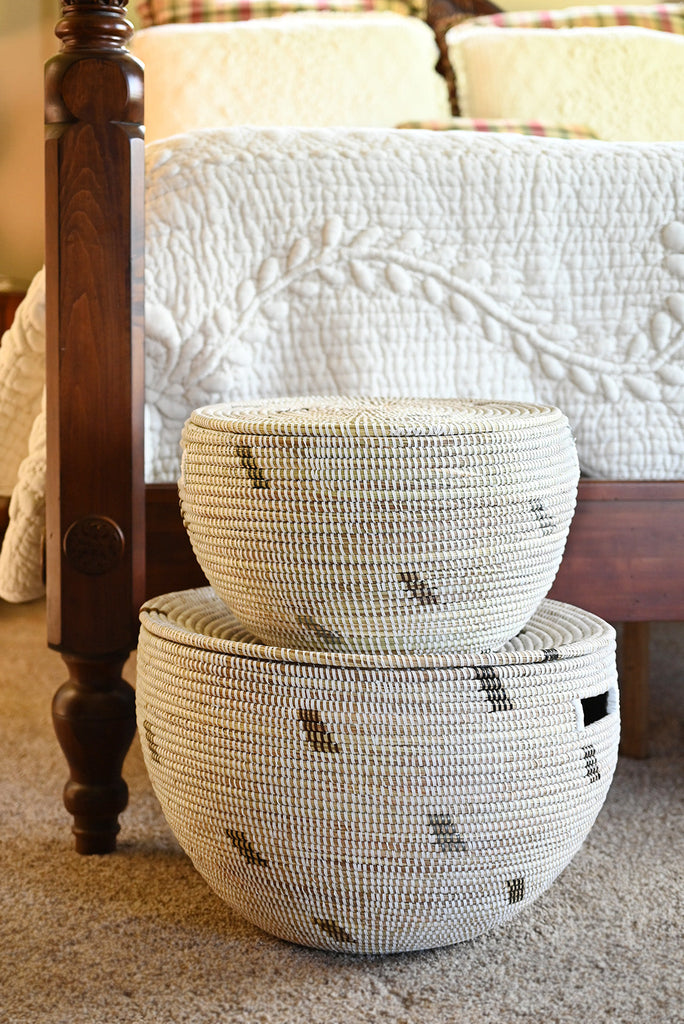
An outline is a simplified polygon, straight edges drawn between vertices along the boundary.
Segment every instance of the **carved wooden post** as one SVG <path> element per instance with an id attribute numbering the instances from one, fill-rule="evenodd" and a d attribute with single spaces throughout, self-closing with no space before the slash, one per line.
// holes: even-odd
<path id="1" fill-rule="evenodd" d="M 134 690 L 120 678 L 122 666 L 137 641 L 137 612 L 144 590 L 143 323 L 143 225 L 144 210 L 143 69 L 125 50 L 133 28 L 125 18 L 125 0 L 62 0 L 62 18 L 56 29 L 63 50 L 46 64 L 46 252 L 48 451 L 46 567 L 49 645 L 61 652 L 71 676 L 54 697 L 53 714 L 56 731 L 71 770 L 64 801 L 73 818 L 78 852 L 103 853 L 115 848 L 119 814 L 127 804 L 127 787 L 121 776 L 123 761 L 135 731 Z"/>

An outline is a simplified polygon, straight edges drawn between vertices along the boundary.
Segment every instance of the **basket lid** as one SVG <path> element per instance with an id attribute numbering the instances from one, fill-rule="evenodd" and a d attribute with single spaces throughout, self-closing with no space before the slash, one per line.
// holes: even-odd
<path id="1" fill-rule="evenodd" d="M 522 402 L 476 399 L 349 396 L 302 396 L 291 398 L 273 398 L 256 401 L 219 404 L 202 407 L 192 412 L 189 422 L 203 428 L 228 434 L 329 437 L 396 437 L 488 433 L 526 428 L 549 428 L 567 423 L 567 419 L 560 410 L 552 406 Z"/>
<path id="2" fill-rule="evenodd" d="M 446 652 L 435 654 L 374 654 L 331 651 L 305 651 L 266 645 L 258 641 L 239 622 L 210 586 L 198 589 L 173 592 L 148 600 L 141 608 L 140 621 L 149 633 L 187 647 L 253 659 L 313 665 L 378 669 L 465 668 L 476 666 L 493 666 L 518 665 L 580 658 L 604 649 L 615 642 L 615 629 L 593 613 L 550 599 L 544 599 L 523 630 L 498 650 L 478 653 Z"/>

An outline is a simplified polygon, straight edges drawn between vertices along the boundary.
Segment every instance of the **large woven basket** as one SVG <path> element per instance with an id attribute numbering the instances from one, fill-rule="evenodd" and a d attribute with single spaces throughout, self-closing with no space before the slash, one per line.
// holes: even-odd
<path id="1" fill-rule="evenodd" d="M 616 765 L 619 725 L 614 629 L 587 612 L 546 599 L 525 629 L 499 651 L 470 659 L 457 656 L 369 655 L 275 649 L 256 644 L 209 588 L 161 596 L 143 606 L 138 660 L 137 713 L 146 766 L 169 825 L 203 877 L 228 904 L 252 923 L 284 939 L 314 947 L 368 953 L 416 950 L 464 941 L 518 914 L 547 889 L 581 846 L 604 801 Z"/>
<path id="2" fill-rule="evenodd" d="M 567 418 L 555 408 L 517 403 L 452 400 L 340 398 L 309 398 L 209 407 L 195 411 L 184 427 L 180 494 L 183 516 L 194 551 L 208 579 L 239 619 L 255 636 L 272 645 L 371 653 L 496 649 L 520 630 L 549 589 L 558 570 L 576 500 L 578 462 Z"/>

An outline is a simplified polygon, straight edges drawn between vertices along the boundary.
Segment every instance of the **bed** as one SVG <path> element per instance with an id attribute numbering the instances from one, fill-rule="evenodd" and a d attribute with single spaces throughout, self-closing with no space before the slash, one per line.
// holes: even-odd
<path id="1" fill-rule="evenodd" d="M 681 173 L 684 145 L 675 141 L 644 147 L 473 133 L 458 133 L 457 176 L 448 155 L 457 135 L 423 130 L 248 126 L 163 137 L 144 149 L 142 67 L 126 50 L 131 34 L 123 3 L 66 3 L 57 30 L 63 47 L 46 72 L 46 263 L 45 274 L 46 458 L 45 570 L 49 645 L 61 654 L 70 675 L 52 702 L 55 728 L 70 768 L 64 795 L 79 853 L 112 851 L 128 795 L 121 768 L 135 730 L 134 693 L 120 673 L 137 640 L 139 606 L 151 595 L 205 584 L 180 521 L 172 454 L 150 461 L 150 421 L 171 445 L 184 402 L 231 391 L 222 366 L 178 403 L 177 376 L 192 377 L 217 336 L 235 336 L 229 368 L 245 389 L 286 393 L 307 374 L 317 389 L 332 381 L 341 389 L 398 392 L 415 386 L 436 391 L 504 389 L 522 398 L 544 380 L 543 400 L 585 410 L 600 390 L 603 409 L 584 428 L 577 412 L 578 445 L 586 455 L 576 514 L 552 596 L 586 608 L 623 627 L 621 645 L 622 752 L 637 757 L 647 752 L 648 622 L 684 619 L 684 444 L 682 440 L 684 200 Z M 315 336 L 323 355 L 291 375 L 302 356 L 286 345 L 264 377 L 277 325 L 286 317 L 291 338 L 305 330 L 324 291 L 339 297 L 327 323 L 342 315 L 339 294 L 358 319 L 344 322 L 347 334 L 369 322 L 382 283 L 396 319 L 412 309 L 423 348 L 388 351 L 382 337 L 398 333 L 387 323 L 343 354 Z M 564 250 L 578 243 L 577 224 L 584 218 L 594 224 L 592 247 L 570 262 L 565 289 L 558 289 L 561 261 L 529 263 L 524 276 L 532 290 L 512 278 L 527 182 L 540 175 L 548 192 L 531 232 L 549 247 L 562 229 Z M 455 365 L 443 343 L 446 311 L 463 336 L 480 329 L 489 353 L 483 367 Z M 617 233 L 635 259 L 617 300 L 603 276 L 607 246 Z M 359 209 L 345 166 L 366 177 L 384 239 Z M 596 348 L 621 318 L 631 325 L 624 352 L 614 347 L 597 362 Z M 145 394 L 145 360 L 155 350 L 164 369 L 155 403 Z M 460 261 L 448 268 L 449 225 L 467 209 Z M 233 298 L 233 321 L 220 304 L 200 313 L 219 281 Z M 287 188 L 310 199 L 295 203 L 298 222 L 290 231 L 281 213 Z M 236 230 L 236 219 L 258 194 L 255 231 Z M 568 182 L 584 176 L 605 184 L 573 194 Z M 178 336 L 178 303 L 191 312 L 186 336 Z M 191 271 L 187 232 L 200 254 L 200 272 Z M 575 285 L 580 288 L 585 327 L 578 334 Z M 477 202 L 483 180 L 500 203 Z M 574 216 L 554 222 L 552 211 L 565 203 Z M 428 201 L 432 228 L 425 235 L 421 215 Z M 377 375 L 369 352 L 393 373 Z M 337 185 L 317 192 L 316 174 Z M 304 224 L 305 210 L 316 209 L 316 226 Z M 163 230 L 149 231 L 158 207 Z M 640 316 L 647 329 L 631 330 Z"/>

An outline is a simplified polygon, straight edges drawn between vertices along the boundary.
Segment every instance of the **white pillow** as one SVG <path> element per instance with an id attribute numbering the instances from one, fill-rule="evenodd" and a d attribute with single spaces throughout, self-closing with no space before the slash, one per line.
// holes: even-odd
<path id="1" fill-rule="evenodd" d="M 556 124 L 572 123 L 585 124 L 599 138 L 617 141 L 684 141 L 684 36 L 631 26 L 548 29 L 485 26 L 465 23 L 450 30 L 446 37 L 450 60 L 456 77 L 460 109 L 464 117 L 498 118 Z"/>
<path id="2" fill-rule="evenodd" d="M 440 119 L 450 115 L 446 81 L 434 70 L 439 54 L 432 30 L 421 20 L 389 12 L 370 12 L 361 14 L 303 13 L 232 23 L 171 24 L 140 31 L 133 39 L 132 51 L 145 65 L 146 98 L 145 102 L 146 140 L 151 141 L 199 128 L 222 127 L 245 124 L 263 126 L 368 126 L 391 127 L 402 121 Z"/>

